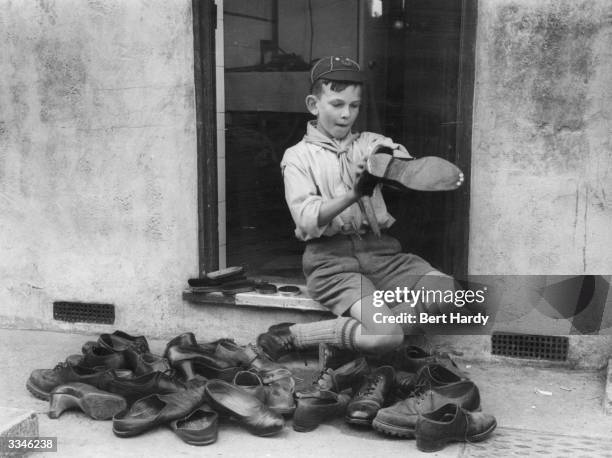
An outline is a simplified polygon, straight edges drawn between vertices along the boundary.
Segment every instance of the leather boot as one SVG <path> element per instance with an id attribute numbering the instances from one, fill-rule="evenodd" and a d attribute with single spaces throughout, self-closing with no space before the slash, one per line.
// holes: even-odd
<path id="1" fill-rule="evenodd" d="M 345 418 L 348 423 L 360 425 L 370 425 L 377 414 L 378 410 L 382 408 L 392 388 L 395 375 L 394 369 L 390 366 L 383 366 L 374 370 L 366 379 L 347 407 Z"/>

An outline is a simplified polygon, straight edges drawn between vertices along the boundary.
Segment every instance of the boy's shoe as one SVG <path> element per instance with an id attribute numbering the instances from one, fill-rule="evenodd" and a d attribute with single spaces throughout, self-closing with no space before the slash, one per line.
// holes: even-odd
<path id="1" fill-rule="evenodd" d="M 400 189 L 411 189 L 419 191 L 447 191 L 456 189 L 463 183 L 463 174 L 458 167 L 442 158 L 434 156 L 428 156 L 417 159 L 409 159 L 393 157 L 392 151 L 385 147 L 380 147 L 372 153 L 367 162 L 367 171 L 384 183 Z"/>
<path id="2" fill-rule="evenodd" d="M 395 376 L 395 370 L 390 366 L 382 366 L 373 371 L 364 382 L 358 392 L 348 405 L 345 417 L 346 422 L 359 425 L 370 425 L 385 402 L 391 390 Z"/>
<path id="3" fill-rule="evenodd" d="M 495 417 L 489 414 L 469 412 L 455 404 L 447 404 L 433 412 L 424 414 L 419 417 L 416 427 L 416 445 L 419 450 L 425 452 L 432 452 L 442 450 L 448 442 L 478 442 L 486 439 L 493 431 L 497 425 Z"/>
<path id="4" fill-rule="evenodd" d="M 397 402 L 393 405 L 379 410 L 372 424 L 375 430 L 391 435 L 408 438 L 414 437 L 417 420 L 420 414 L 431 412 L 449 403 L 458 405 L 462 408 L 471 411 L 480 410 L 480 397 L 478 389 L 472 381 L 463 381 L 452 384 L 433 388 L 422 393 Z"/>
<path id="5" fill-rule="evenodd" d="M 271 360 L 276 361 L 282 356 L 298 351 L 295 342 L 295 337 L 290 330 L 291 323 L 283 323 L 283 325 L 276 325 L 268 329 L 268 331 L 259 335 L 257 339 L 257 344 Z"/>

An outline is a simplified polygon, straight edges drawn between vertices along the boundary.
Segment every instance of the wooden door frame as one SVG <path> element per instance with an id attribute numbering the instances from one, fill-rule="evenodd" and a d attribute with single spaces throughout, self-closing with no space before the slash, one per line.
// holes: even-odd
<path id="1" fill-rule="evenodd" d="M 192 0 L 194 51 L 194 71 L 197 145 L 197 181 L 198 223 L 198 265 L 200 277 L 208 271 L 217 270 L 219 265 L 218 199 L 217 143 L 216 100 L 216 73 L 215 34 L 217 18 L 217 7 L 213 0 Z"/>
<path id="2" fill-rule="evenodd" d="M 458 82 L 457 121 L 455 156 L 454 161 L 465 174 L 465 184 L 455 195 L 452 206 L 449 212 L 453 222 L 449 227 L 450 234 L 445 239 L 451 241 L 456 249 L 451 251 L 454 257 L 450 261 L 454 275 L 460 279 L 466 279 L 468 272 L 469 238 L 470 227 L 469 223 L 470 205 L 471 173 L 472 134 L 473 122 L 473 106 L 475 79 L 476 34 L 478 12 L 477 8 L 478 0 L 462 0 L 462 5 L 460 39 L 460 56 Z"/>

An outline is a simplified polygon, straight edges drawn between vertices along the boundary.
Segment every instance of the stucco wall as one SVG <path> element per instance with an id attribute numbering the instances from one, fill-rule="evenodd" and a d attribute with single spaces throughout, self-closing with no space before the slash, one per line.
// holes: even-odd
<path id="1" fill-rule="evenodd" d="M 479 0 L 472 166 L 469 268 L 471 274 L 612 274 L 612 106 L 612 7 L 609 0 Z"/>
<path id="2" fill-rule="evenodd" d="M 1 0 L 0 5 L 0 232 L 0 325 L 52 329 L 87 329 L 87 325 L 74 326 L 52 320 L 52 301 L 59 300 L 115 303 L 117 310 L 116 328 L 153 334 L 170 333 L 181 327 L 185 307 L 179 297 L 188 277 L 197 274 L 196 144 L 191 1 L 98 0 L 18 1 Z"/>

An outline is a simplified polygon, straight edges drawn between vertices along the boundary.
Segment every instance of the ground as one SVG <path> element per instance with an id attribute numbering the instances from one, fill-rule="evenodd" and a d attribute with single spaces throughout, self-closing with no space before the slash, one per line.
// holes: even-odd
<path id="1" fill-rule="evenodd" d="M 110 422 L 93 421 L 76 411 L 65 412 L 57 421 L 47 417 L 48 403 L 34 398 L 24 387 L 31 370 L 38 368 L 50 368 L 70 354 L 79 353 L 82 344 L 88 340 L 95 340 L 98 335 L 89 335 L 36 331 L 0 330 L 0 351 L 5 362 L 0 382 L 0 406 L 37 412 L 40 436 L 58 437 L 58 457 L 94 457 L 111 455 L 118 457 L 172 457 L 176 456 L 267 457 L 333 457 L 420 456 L 499 456 L 612 457 L 612 416 L 604 415 L 602 407 L 606 382 L 605 371 L 577 371 L 559 368 L 547 368 L 513 362 L 489 364 L 458 360 L 459 367 L 466 371 L 480 389 L 483 411 L 495 415 L 499 426 L 490 439 L 478 444 L 454 444 L 437 453 L 427 454 L 417 451 L 414 440 L 392 439 L 367 429 L 354 429 L 340 420 L 324 425 L 309 433 L 297 433 L 291 428 L 290 419 L 284 431 L 272 439 L 253 436 L 235 424 L 221 424 L 217 443 L 204 447 L 196 447 L 185 444 L 167 428 L 160 428 L 130 439 L 120 439 L 113 435 Z M 301 375 L 316 367 L 312 360 L 306 368 L 302 360 L 291 364 Z M 151 340 L 150 345 L 153 352 L 162 353 L 165 342 Z M 13 410 L 1 409 L 6 413 Z"/>

